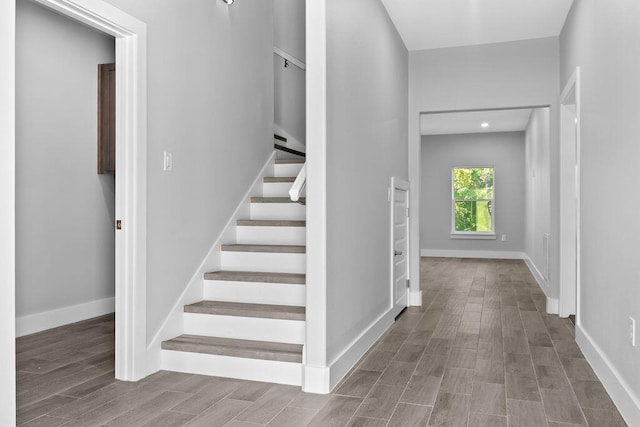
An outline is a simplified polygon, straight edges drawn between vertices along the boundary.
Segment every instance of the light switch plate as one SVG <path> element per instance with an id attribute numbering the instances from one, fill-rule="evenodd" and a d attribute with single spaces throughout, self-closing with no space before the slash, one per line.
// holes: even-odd
<path id="1" fill-rule="evenodd" d="M 172 171 L 173 162 L 172 159 L 172 153 L 170 152 L 165 151 L 164 153 L 163 160 L 163 170 L 166 171 Z"/>

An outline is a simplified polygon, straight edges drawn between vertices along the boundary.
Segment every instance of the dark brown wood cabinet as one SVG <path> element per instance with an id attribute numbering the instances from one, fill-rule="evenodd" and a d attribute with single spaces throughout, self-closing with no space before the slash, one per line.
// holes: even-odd
<path id="1" fill-rule="evenodd" d="M 116 134 L 115 126 L 116 72 L 115 63 L 98 65 L 98 174 L 115 174 L 116 167 L 115 150 Z"/>

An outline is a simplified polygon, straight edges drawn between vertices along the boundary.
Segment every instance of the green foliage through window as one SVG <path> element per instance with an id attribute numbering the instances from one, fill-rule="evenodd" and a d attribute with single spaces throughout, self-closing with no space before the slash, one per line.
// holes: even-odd
<path id="1" fill-rule="evenodd" d="M 454 168 L 453 173 L 453 198 L 455 214 L 455 232 L 493 232 L 493 223 L 492 219 L 494 203 L 494 168 Z"/>

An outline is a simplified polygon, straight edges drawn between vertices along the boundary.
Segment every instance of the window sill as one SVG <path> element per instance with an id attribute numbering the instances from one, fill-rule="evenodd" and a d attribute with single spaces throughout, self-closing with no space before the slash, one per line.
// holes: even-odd
<path id="1" fill-rule="evenodd" d="M 450 236 L 451 239 L 477 240 L 497 240 L 496 234 L 484 233 L 451 233 Z"/>

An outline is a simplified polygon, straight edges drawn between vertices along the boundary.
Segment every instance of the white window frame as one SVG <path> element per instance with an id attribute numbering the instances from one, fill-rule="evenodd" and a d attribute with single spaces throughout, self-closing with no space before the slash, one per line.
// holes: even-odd
<path id="1" fill-rule="evenodd" d="M 451 170 L 451 183 L 450 187 L 451 191 L 451 228 L 450 239 L 456 239 L 483 240 L 496 240 L 496 234 L 495 220 L 496 214 L 495 208 L 496 192 L 496 168 L 493 166 L 488 165 L 484 166 L 454 166 Z M 492 212 L 491 216 L 492 222 L 491 226 L 492 230 L 490 231 L 456 231 L 455 220 L 456 219 L 455 212 L 456 201 L 454 192 L 455 174 L 455 169 L 473 169 L 475 168 L 480 168 L 484 169 L 489 168 L 493 169 L 493 175 L 494 179 L 493 186 L 493 198 L 489 200 L 492 202 Z M 470 201 L 485 201 L 490 199 L 478 199 L 476 200 L 467 200 Z M 466 200 L 458 200 L 461 201 L 468 201 Z"/>

